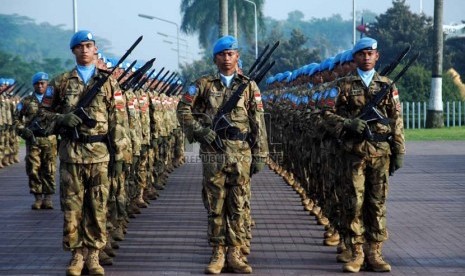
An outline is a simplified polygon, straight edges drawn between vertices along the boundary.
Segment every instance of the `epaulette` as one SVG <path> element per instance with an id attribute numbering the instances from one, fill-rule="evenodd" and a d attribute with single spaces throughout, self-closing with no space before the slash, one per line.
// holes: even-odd
<path id="1" fill-rule="evenodd" d="M 241 79 L 247 81 L 250 79 L 249 77 L 243 74 L 239 73 L 237 73 L 237 76 Z"/>
<path id="2" fill-rule="evenodd" d="M 389 78 L 385 76 L 377 75 L 377 79 L 375 81 L 383 82 L 386 83 L 390 83 L 392 82 Z"/>
<path id="3" fill-rule="evenodd" d="M 106 75 L 110 75 L 111 74 L 111 70 L 105 69 L 107 70 L 103 69 L 98 69 L 98 72 L 103 74 Z"/>

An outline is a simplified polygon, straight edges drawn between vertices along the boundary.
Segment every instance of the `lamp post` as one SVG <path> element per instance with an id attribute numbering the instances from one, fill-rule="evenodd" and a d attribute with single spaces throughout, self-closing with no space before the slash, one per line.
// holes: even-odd
<path id="1" fill-rule="evenodd" d="M 353 0 L 353 45 L 355 45 L 356 41 L 356 19 L 355 4 L 355 0 Z"/>
<path id="2" fill-rule="evenodd" d="M 172 21 L 157 17 L 149 15 L 142 14 L 138 14 L 138 16 L 144 18 L 152 20 L 156 19 L 162 21 L 172 24 L 174 24 L 176 27 L 177 37 L 176 35 L 177 41 L 177 45 L 178 51 L 177 49 L 178 66 L 178 70 L 179 68 L 180 61 L 179 52 L 179 27 L 177 23 Z"/>
<path id="3" fill-rule="evenodd" d="M 78 26 L 77 11 L 77 0 L 73 0 L 73 18 L 74 30 L 75 34 L 78 30 Z"/>
<path id="4" fill-rule="evenodd" d="M 187 39 L 179 38 L 179 45 L 185 47 L 186 51 L 186 55 L 189 47 Z M 173 38 L 177 39 L 177 37 L 175 36 L 169 35 L 161 32 L 157 32 L 158 35 L 168 38 Z M 169 44 L 173 44 L 174 43 L 170 40 L 163 39 L 165 40 L 162 41 Z M 182 57 L 181 54 L 181 52 L 179 52 L 180 54 L 180 58 Z"/>
<path id="5" fill-rule="evenodd" d="M 256 5 L 253 1 L 247 0 L 243 0 L 249 3 L 253 4 L 254 8 L 254 15 L 255 33 L 255 57 L 258 58 L 258 34 L 257 17 L 257 12 Z"/>

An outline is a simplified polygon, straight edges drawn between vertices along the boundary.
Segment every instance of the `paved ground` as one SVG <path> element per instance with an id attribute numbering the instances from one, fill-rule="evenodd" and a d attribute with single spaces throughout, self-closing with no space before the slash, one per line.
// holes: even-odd
<path id="1" fill-rule="evenodd" d="M 465 275 L 465 269 L 465 187 L 465 142 L 412 142 L 407 144 L 408 150 L 404 168 L 391 179 L 390 193 L 388 201 L 388 223 L 391 239 L 386 243 L 384 253 L 393 266 L 392 275 Z M 200 198 L 201 184 L 200 164 L 192 154 L 191 161 L 171 174 L 167 188 L 161 192 L 161 197 L 155 201 L 136 218 L 131 220 L 125 241 L 121 242 L 112 266 L 106 267 L 106 275 L 201 275 L 210 255 L 210 250 L 206 242 L 206 214 Z M 248 260 L 253 265 L 255 275 L 325 275 L 342 274 L 341 265 L 335 262 L 335 248 L 322 246 L 323 229 L 303 210 L 298 195 L 275 174 L 267 169 L 253 178 L 253 215 L 257 224 L 253 231 L 252 252 Z M 24 162 L 0 170 L 0 275 L 63 275 L 70 255 L 61 248 L 62 215 L 59 209 L 34 211 L 29 208 L 33 197 L 28 194 L 27 181 L 24 171 Z M 55 205 L 58 201 L 58 195 L 54 195 Z"/>

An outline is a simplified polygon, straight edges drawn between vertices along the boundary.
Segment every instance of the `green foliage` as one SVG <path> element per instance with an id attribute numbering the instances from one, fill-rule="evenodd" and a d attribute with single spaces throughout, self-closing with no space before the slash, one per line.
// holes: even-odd
<path id="1" fill-rule="evenodd" d="M 444 44 L 445 48 L 444 49 L 444 68 L 454 68 L 461 76 L 465 76 L 465 37 L 455 38 L 447 39 Z"/>
<path id="2" fill-rule="evenodd" d="M 0 76 L 15 79 L 19 83 L 25 83 L 29 86 L 32 86 L 31 81 L 32 75 L 39 71 L 43 71 L 48 73 L 52 77 L 65 70 L 60 59 L 56 58 L 52 59 L 45 59 L 41 61 L 36 61 L 26 62 L 22 57 L 18 56 L 14 56 L 10 54 L 0 51 L 0 64 L 3 64 L 0 68 Z"/>
<path id="3" fill-rule="evenodd" d="M 465 127 L 460 127 L 441 128 L 427 129 L 405 129 L 405 137 L 406 141 L 446 141 L 461 140 L 465 140 Z"/>
<path id="4" fill-rule="evenodd" d="M 198 34 L 200 45 L 207 50 L 211 49 L 214 42 L 218 37 L 219 7 L 219 0 L 181 0 L 180 11 L 182 15 L 182 20 L 180 30 L 187 34 Z M 229 0 L 229 11 L 228 9 L 230 30 L 232 34 L 232 10 L 234 5 L 236 4 L 238 28 L 238 39 L 246 41 L 246 43 L 241 43 L 243 46 L 252 44 L 254 35 L 254 13 L 253 6 L 245 1 L 241 0 Z M 253 0 L 257 8 L 257 17 L 258 25 L 263 26 L 263 11 L 264 0 Z"/>
<path id="5" fill-rule="evenodd" d="M 405 0 L 393 0 L 393 6 L 384 13 L 376 17 L 376 22 L 373 23 L 369 35 L 378 41 L 378 47 L 381 53 L 380 64 L 388 64 L 403 49 L 409 44 L 413 46 L 413 51 L 420 52 L 419 62 L 427 68 L 431 68 L 432 56 L 432 18 L 428 17 L 423 14 L 419 15 L 410 11 L 409 6 L 405 5 Z"/>
<path id="6" fill-rule="evenodd" d="M 294 29 L 291 33 L 289 40 L 285 40 L 282 36 L 282 34 L 276 33 L 271 33 L 269 39 L 272 44 L 275 40 L 280 40 L 280 45 L 273 54 L 272 58 L 276 61 L 276 65 L 271 69 L 269 74 L 273 75 L 279 72 L 290 71 L 297 69 L 301 67 L 314 61 L 320 60 L 317 49 L 310 50 L 306 47 L 306 43 L 308 39 L 299 29 Z"/>
<path id="7" fill-rule="evenodd" d="M 431 88 L 431 71 L 426 69 L 423 65 L 417 64 L 409 68 L 409 69 L 398 82 L 396 85 L 399 91 L 400 99 L 403 102 L 428 102 Z M 454 84 L 450 75 L 448 74 L 443 74 L 443 80 L 442 93 L 444 102 L 449 101 L 457 101 L 461 99 L 460 92 Z M 403 66 L 399 66 L 390 76 L 392 78 L 398 74 L 403 68 Z"/>

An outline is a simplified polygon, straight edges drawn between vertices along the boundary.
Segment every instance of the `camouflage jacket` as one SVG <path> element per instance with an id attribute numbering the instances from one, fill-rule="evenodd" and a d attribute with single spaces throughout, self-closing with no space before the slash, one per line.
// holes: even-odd
<path id="1" fill-rule="evenodd" d="M 125 100 L 118 83 L 114 78 L 110 76 L 88 107 L 83 108 L 90 118 L 96 119 L 97 123 L 94 128 L 89 128 L 85 124 L 81 124 L 77 127 L 79 135 L 85 136 L 108 135 L 109 145 L 114 151 L 114 156 L 116 161 L 125 161 L 130 160 L 131 146 L 128 131 L 126 105 Z M 46 122 L 48 126 L 58 130 L 59 126 L 53 126 L 59 114 L 65 114 L 73 111 L 79 100 L 106 72 L 96 69 L 95 73 L 86 85 L 79 76 L 75 67 L 71 72 L 66 72 L 53 79 L 49 84 L 55 89 L 52 97 L 44 97 L 39 113 L 42 120 Z M 59 148 L 59 157 L 62 162 L 72 163 L 87 164 L 105 162 L 110 160 L 110 151 L 105 142 L 84 143 L 74 140 L 68 135 L 63 135 Z"/>
<path id="2" fill-rule="evenodd" d="M 335 129 L 331 132 L 342 140 L 344 149 L 359 155 L 376 157 L 390 154 L 392 149 L 397 154 L 401 154 L 405 153 L 405 142 L 399 94 L 394 84 L 386 96 L 377 107 L 381 114 L 385 117 L 389 119 L 389 123 L 386 125 L 379 122 L 369 123 L 370 130 L 373 134 L 388 135 L 393 135 L 393 143 L 391 148 L 388 142 L 369 141 L 361 135 L 356 135 L 343 128 L 343 123 L 346 118 L 352 119 L 357 118 L 365 105 L 369 103 L 372 99 L 381 89 L 384 84 L 390 84 L 392 80 L 375 73 L 369 87 L 366 87 L 362 79 L 355 73 L 337 80 L 336 87 L 338 93 L 333 93 L 333 97 L 334 104 L 332 108 L 328 107 L 325 111 L 325 120 L 328 120 L 328 125 L 332 125 Z"/>
<path id="3" fill-rule="evenodd" d="M 211 127 L 212 121 L 218 111 L 228 100 L 241 84 L 248 81 L 247 77 L 240 74 L 236 74 L 233 79 L 230 88 L 225 87 L 221 81 L 219 73 L 213 75 L 201 77 L 190 87 L 188 92 L 184 94 L 177 106 L 178 115 L 178 119 L 189 141 L 194 141 L 193 133 L 203 127 Z M 255 142 L 252 146 L 252 153 L 257 156 L 265 158 L 268 154 L 267 136 L 264 117 L 264 111 L 260 91 L 256 83 L 252 81 L 244 91 L 237 105 L 227 117 L 234 127 L 238 128 L 241 133 L 248 133 Z"/>

